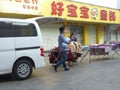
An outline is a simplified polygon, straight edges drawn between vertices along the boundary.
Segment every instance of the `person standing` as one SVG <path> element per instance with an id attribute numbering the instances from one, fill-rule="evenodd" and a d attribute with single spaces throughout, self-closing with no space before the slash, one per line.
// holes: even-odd
<path id="1" fill-rule="evenodd" d="M 60 33 L 58 37 L 58 38 L 59 52 L 61 56 L 61 60 L 58 61 L 54 66 L 55 71 L 57 72 L 57 68 L 62 64 L 63 64 L 63 67 L 65 71 L 68 71 L 69 69 L 66 64 L 67 57 L 67 53 L 69 49 L 65 47 L 64 43 L 67 44 L 71 43 L 70 42 L 70 39 L 69 41 L 67 40 L 66 40 L 65 36 L 66 28 L 64 27 L 60 27 L 59 29 Z"/>
<path id="2" fill-rule="evenodd" d="M 71 34 L 70 37 L 71 41 L 76 41 L 77 43 L 76 33 L 75 32 Z"/>

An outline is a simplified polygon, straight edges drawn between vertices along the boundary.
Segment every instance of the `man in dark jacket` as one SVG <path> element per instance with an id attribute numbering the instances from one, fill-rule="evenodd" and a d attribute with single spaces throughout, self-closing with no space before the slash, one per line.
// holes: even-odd
<path id="1" fill-rule="evenodd" d="M 67 56 L 68 48 L 65 48 L 64 44 L 63 46 L 63 43 L 68 44 L 71 42 L 69 41 L 67 41 L 65 37 L 66 28 L 64 27 L 60 27 L 59 29 L 60 33 L 58 39 L 59 50 L 61 55 L 61 60 L 59 60 L 56 64 L 55 66 L 54 64 L 54 68 L 56 72 L 57 70 L 57 68 L 62 64 L 63 64 L 64 70 L 67 71 L 70 69 L 68 68 L 67 68 L 66 64 Z"/>

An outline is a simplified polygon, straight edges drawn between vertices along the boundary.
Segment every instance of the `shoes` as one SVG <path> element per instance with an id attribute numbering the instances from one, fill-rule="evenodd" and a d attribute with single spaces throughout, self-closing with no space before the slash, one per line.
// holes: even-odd
<path id="1" fill-rule="evenodd" d="M 66 68 L 65 71 L 69 71 L 69 68 Z"/>
<path id="2" fill-rule="evenodd" d="M 57 73 L 57 67 L 58 66 L 54 65 L 54 69 Z M 65 71 L 69 71 L 69 68 L 65 68 L 64 72 Z"/>
<path id="3" fill-rule="evenodd" d="M 54 69 L 57 73 L 57 67 L 58 66 L 54 65 Z"/>

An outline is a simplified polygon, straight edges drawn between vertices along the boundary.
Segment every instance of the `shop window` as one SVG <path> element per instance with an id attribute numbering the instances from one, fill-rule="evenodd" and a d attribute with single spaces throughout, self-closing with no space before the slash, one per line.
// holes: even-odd
<path id="1" fill-rule="evenodd" d="M 117 30 L 111 30 L 111 41 L 118 41 L 117 32 Z"/>
<path id="2" fill-rule="evenodd" d="M 78 43 L 79 41 L 82 46 L 83 44 L 83 26 L 71 25 L 70 28 L 70 33 L 73 34 L 71 33 L 76 33 L 76 36 Z"/>

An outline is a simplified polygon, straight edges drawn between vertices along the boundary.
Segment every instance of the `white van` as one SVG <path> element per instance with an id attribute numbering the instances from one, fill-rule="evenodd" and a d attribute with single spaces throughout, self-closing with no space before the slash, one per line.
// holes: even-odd
<path id="1" fill-rule="evenodd" d="M 31 76 L 33 67 L 36 69 L 37 68 L 41 68 L 39 67 L 45 66 L 44 57 L 44 50 L 42 40 L 41 32 L 39 26 L 39 24 L 43 24 L 44 23 L 53 21 L 50 19 L 57 20 L 56 18 L 43 18 L 25 19 L 26 20 L 20 19 L 16 19 L 4 18 L 0 18 L 0 75 L 2 74 L 11 73 L 14 78 L 16 79 L 23 80 L 28 78 Z"/>

